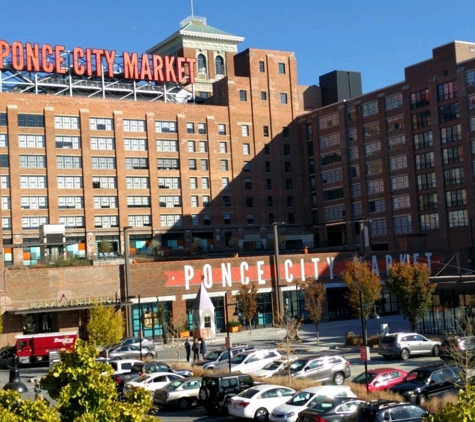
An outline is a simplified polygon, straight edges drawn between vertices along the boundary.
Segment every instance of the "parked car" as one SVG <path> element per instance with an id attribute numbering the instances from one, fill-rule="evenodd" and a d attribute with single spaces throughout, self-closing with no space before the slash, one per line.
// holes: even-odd
<path id="1" fill-rule="evenodd" d="M 149 339 L 136 337 L 129 337 L 127 338 L 123 338 L 118 344 L 118 346 L 134 346 L 139 347 L 140 344 L 142 344 L 142 347 L 151 350 L 155 350 L 155 344 L 153 339 Z"/>
<path id="2" fill-rule="evenodd" d="M 447 337 L 441 344 L 439 354 L 440 358 L 446 362 L 461 364 L 466 365 L 468 361 L 469 364 L 474 362 L 475 354 L 475 337 L 464 337 L 454 336 L 452 337 Z"/>
<path id="3" fill-rule="evenodd" d="M 203 360 L 193 362 L 192 366 L 200 366 L 204 369 L 212 369 L 218 364 L 223 363 L 227 363 L 229 355 L 228 349 L 221 349 L 215 350 L 208 353 Z M 253 346 L 243 345 L 239 345 L 241 346 L 236 346 L 231 349 L 231 357 L 233 357 L 237 354 L 247 350 L 253 349 Z"/>
<path id="4" fill-rule="evenodd" d="M 244 373 L 252 373 L 263 368 L 266 364 L 282 357 L 282 355 L 276 350 L 257 349 L 255 350 L 249 350 L 236 354 L 231 360 L 231 371 L 238 371 Z M 215 366 L 216 370 L 228 369 L 230 363 L 220 363 Z"/>
<path id="5" fill-rule="evenodd" d="M 376 391 L 385 390 L 393 386 L 402 382 L 406 376 L 407 372 L 399 369 L 393 368 L 375 368 L 367 371 L 368 375 L 368 391 L 371 392 Z M 364 372 L 354 378 L 352 382 L 359 384 L 366 385 L 366 373 Z"/>
<path id="6" fill-rule="evenodd" d="M 189 378 L 177 379 L 171 382 L 163 388 L 156 389 L 153 398 L 154 405 L 159 406 L 165 406 L 174 405 L 180 410 L 185 410 L 191 407 L 191 406 L 199 403 L 199 392 L 201 385 L 201 377 L 187 377 Z"/>
<path id="7" fill-rule="evenodd" d="M 295 394 L 295 390 L 280 385 L 266 384 L 262 384 L 251 387 L 229 400 L 228 407 L 228 414 L 242 418 L 254 419 L 260 422 L 266 422 L 269 415 L 275 407 L 286 402 L 291 397 Z"/>
<path id="8" fill-rule="evenodd" d="M 141 363 L 141 361 L 140 360 L 132 359 L 124 359 L 122 360 L 108 360 L 104 362 L 108 363 L 112 367 L 114 371 L 114 375 L 127 373 L 130 372 L 133 365 L 137 363 Z"/>
<path id="9" fill-rule="evenodd" d="M 207 375 L 202 377 L 202 385 L 200 389 L 199 398 L 205 408 L 209 412 L 213 412 L 220 409 L 227 412 L 229 400 L 241 392 L 254 385 L 254 381 L 250 375 L 237 372 L 233 372 L 225 374 L 215 374 Z"/>
<path id="10" fill-rule="evenodd" d="M 417 333 L 392 333 L 381 337 L 378 347 L 378 354 L 383 356 L 386 359 L 397 357 L 405 360 L 412 356 L 417 355 L 431 354 L 434 356 L 438 356 L 441 342 L 437 340 L 431 340 Z"/>
<path id="11" fill-rule="evenodd" d="M 139 347 L 135 346 L 119 346 L 118 348 L 112 349 L 108 352 L 108 358 L 112 360 L 131 359 L 136 358 L 134 359 L 147 358 L 152 358 L 156 357 L 156 351 L 145 348 L 140 349 Z M 101 357 L 106 357 L 106 352 L 102 351 L 100 354 Z"/>
<path id="12" fill-rule="evenodd" d="M 431 414 L 425 409 L 415 404 L 403 402 L 397 402 L 385 400 L 376 400 L 368 402 L 359 405 L 355 412 L 349 416 L 348 421 L 353 422 L 384 422 L 388 421 L 413 422 L 422 422 L 424 418 Z"/>
<path id="13" fill-rule="evenodd" d="M 424 403 L 427 399 L 439 395 L 445 391 L 453 389 L 455 385 L 459 384 L 460 380 L 459 374 L 462 369 L 456 365 L 448 365 L 443 362 L 439 362 L 434 364 L 426 365 L 410 371 L 405 378 L 403 382 L 391 387 L 390 390 L 401 395 L 407 402 L 420 404 Z"/>
<path id="14" fill-rule="evenodd" d="M 343 422 L 347 421 L 348 417 L 355 412 L 360 404 L 365 402 L 359 398 L 341 397 L 337 398 L 332 398 L 326 399 L 300 412 L 298 416 L 297 422 Z"/>
<path id="15" fill-rule="evenodd" d="M 254 372 L 253 374 L 257 378 L 267 378 L 271 376 L 284 369 L 295 359 L 291 359 L 291 361 L 288 360 L 284 358 L 282 359 L 278 359 L 271 362 L 266 365 L 261 369 Z"/>
<path id="16" fill-rule="evenodd" d="M 297 393 L 285 403 L 276 407 L 271 413 L 268 419 L 273 422 L 296 422 L 299 413 L 309 407 L 313 407 L 318 403 L 328 398 L 341 397 L 346 397 L 357 398 L 351 390 L 349 386 L 343 385 L 337 386 L 318 386 L 305 389 Z"/>
<path id="17" fill-rule="evenodd" d="M 154 393 L 156 389 L 161 388 L 165 386 L 171 382 L 177 379 L 184 378 L 179 375 L 174 373 L 162 372 L 157 373 L 153 373 L 145 374 L 131 381 L 126 382 L 124 386 L 123 393 L 124 395 L 131 391 L 135 388 L 143 388 L 148 391 Z"/>
<path id="18" fill-rule="evenodd" d="M 336 385 L 341 385 L 344 383 L 345 379 L 351 376 L 350 363 L 344 358 L 342 356 L 336 355 L 327 356 L 315 355 L 294 360 L 288 367 L 275 373 L 276 376 L 287 376 L 290 370 L 290 375 L 295 378 L 309 378 L 316 381 L 327 382 L 332 382 Z"/>

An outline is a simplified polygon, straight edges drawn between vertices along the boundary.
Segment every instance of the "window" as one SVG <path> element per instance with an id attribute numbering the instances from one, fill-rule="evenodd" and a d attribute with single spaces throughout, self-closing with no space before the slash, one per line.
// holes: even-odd
<path id="1" fill-rule="evenodd" d="M 198 74 L 206 74 L 207 72 L 206 58 L 205 57 L 203 54 L 199 54 L 197 58 L 197 62 Z"/>
<path id="2" fill-rule="evenodd" d="M 118 221 L 118 216 L 96 216 L 94 220 L 95 220 L 95 228 L 106 228 L 117 227 L 119 226 Z"/>
<path id="3" fill-rule="evenodd" d="M 149 167 L 148 163 L 148 159 L 146 158 L 126 157 L 125 160 L 125 168 L 130 170 L 133 169 L 148 169 Z"/>
<path id="4" fill-rule="evenodd" d="M 126 177 L 126 188 L 129 189 L 149 189 L 150 186 L 148 177 Z"/>
<path id="5" fill-rule="evenodd" d="M 362 207 L 362 203 L 360 202 L 353 202 L 352 205 L 352 211 L 354 216 L 358 216 L 362 215 L 363 211 Z"/>
<path id="6" fill-rule="evenodd" d="M 209 196 L 205 195 L 202 196 L 202 201 L 203 207 L 209 207 L 211 205 L 210 198 Z"/>
<path id="7" fill-rule="evenodd" d="M 48 204 L 47 197 L 45 196 L 22 196 L 21 199 L 21 208 L 24 209 L 46 209 L 48 208 Z"/>
<path id="8" fill-rule="evenodd" d="M 265 125 L 263 127 L 263 136 L 265 137 L 269 137 L 269 126 Z"/>
<path id="9" fill-rule="evenodd" d="M 351 128 L 347 130 L 347 133 L 348 141 L 352 142 L 353 141 L 357 140 L 357 132 L 356 128 Z"/>
<path id="10" fill-rule="evenodd" d="M 282 128 L 282 134 L 283 138 L 289 138 L 290 136 L 290 134 L 289 127 L 286 126 Z"/>
<path id="11" fill-rule="evenodd" d="M 460 189 L 462 190 L 448 191 L 446 193 L 446 197 L 447 207 L 453 207 L 462 206 L 467 204 L 466 191 L 465 189 Z"/>
<path id="12" fill-rule="evenodd" d="M 6 134 L 0 134 L 0 147 L 8 147 L 8 135 Z"/>
<path id="13" fill-rule="evenodd" d="M 412 125 L 414 130 L 417 129 L 421 128 L 428 127 L 431 125 L 431 118 L 430 111 L 427 110 L 422 112 L 416 113 L 412 115 Z"/>
<path id="14" fill-rule="evenodd" d="M 382 218 L 378 219 L 371 219 L 370 224 L 370 232 L 372 237 L 375 236 L 386 236 L 387 234 L 387 223 L 386 218 Z"/>
<path id="15" fill-rule="evenodd" d="M 386 109 L 387 111 L 402 107 L 403 103 L 403 100 L 402 93 L 399 93 L 392 95 L 385 98 L 385 103 Z"/>
<path id="16" fill-rule="evenodd" d="M 254 223 L 254 215 L 252 214 L 247 214 L 246 218 L 248 226 L 249 225 L 253 225 Z"/>
<path id="17" fill-rule="evenodd" d="M 451 148 L 443 149 L 442 152 L 443 160 L 443 164 L 450 164 L 457 163 L 461 161 L 463 161 L 463 147 L 461 146 L 457 146 Z"/>
<path id="18" fill-rule="evenodd" d="M 359 177 L 360 175 L 359 165 L 354 165 L 350 167 L 350 177 L 353 178 Z"/>
<path id="19" fill-rule="evenodd" d="M 110 131 L 113 130 L 113 120 L 109 118 L 93 118 L 91 117 L 89 121 L 90 123 L 90 129 L 93 130 L 106 130 Z"/>
<path id="20" fill-rule="evenodd" d="M 285 182 L 285 186 L 286 190 L 293 190 L 293 183 L 292 179 L 286 179 Z"/>
<path id="21" fill-rule="evenodd" d="M 10 210 L 11 208 L 11 200 L 9 196 L 2 196 L 1 199 L 1 209 L 4 210 Z"/>
<path id="22" fill-rule="evenodd" d="M 57 185 L 58 189 L 82 189 L 83 187 L 83 181 L 81 176 L 58 176 L 57 179 Z"/>
<path id="23" fill-rule="evenodd" d="M 196 171 L 197 169 L 196 163 L 196 159 L 190 159 L 188 160 L 189 162 L 189 170 Z"/>
<path id="24" fill-rule="evenodd" d="M 180 178 L 174 177 L 159 177 L 158 181 L 159 183 L 159 188 L 162 189 L 180 189 L 181 187 Z"/>
<path id="25" fill-rule="evenodd" d="M 113 138 L 100 138 L 92 137 L 91 140 L 91 149 L 96 150 L 115 150 L 115 142 Z"/>
<path id="26" fill-rule="evenodd" d="M 428 148 L 433 146 L 433 138 L 432 131 L 428 131 L 428 132 L 419 133 L 414 135 L 414 148 L 415 150 L 419 149 Z"/>
<path id="27" fill-rule="evenodd" d="M 419 194 L 418 199 L 419 210 L 422 211 L 437 209 L 437 194 L 435 193 L 431 193 L 429 194 L 420 195 Z"/>
<path id="28" fill-rule="evenodd" d="M 278 70 L 279 74 L 285 74 L 286 72 L 286 68 L 285 63 L 278 63 Z"/>
<path id="29" fill-rule="evenodd" d="M 163 227 L 174 227 L 172 226 L 181 227 L 183 224 L 181 215 L 172 214 L 170 215 L 162 214 L 160 217 L 160 226 Z"/>
<path id="30" fill-rule="evenodd" d="M 337 188 L 325 190 L 323 192 L 323 201 L 328 201 L 333 200 L 340 199 L 344 198 L 344 191 L 342 187 Z"/>
<path id="31" fill-rule="evenodd" d="M 225 177 L 221 178 L 221 180 L 222 188 L 225 189 L 229 187 L 229 178 Z"/>
<path id="32" fill-rule="evenodd" d="M 63 225 L 67 228 L 83 228 L 85 227 L 84 218 L 83 216 L 60 216 L 59 219 L 59 224 Z"/>
<path id="33" fill-rule="evenodd" d="M 201 189 L 209 189 L 209 178 L 207 177 L 201 177 Z"/>
<path id="34" fill-rule="evenodd" d="M 265 144 L 264 147 L 264 155 L 269 156 L 270 154 L 270 148 L 269 144 Z"/>
<path id="35" fill-rule="evenodd" d="M 361 196 L 361 186 L 358 182 L 358 184 L 352 184 L 351 187 L 351 194 L 352 198 L 356 198 Z"/>
<path id="36" fill-rule="evenodd" d="M 190 199 L 190 203 L 192 208 L 200 207 L 199 206 L 199 197 L 197 196 L 191 196 Z M 160 199 L 160 207 L 162 203 L 162 202 Z M 162 198 L 161 196 L 160 198 Z"/>
<path id="37" fill-rule="evenodd" d="M 227 213 L 223 214 L 223 223 L 226 225 L 230 225 L 231 223 L 231 215 L 232 214 Z"/>
<path id="38" fill-rule="evenodd" d="M 267 92 L 263 91 L 261 91 L 261 100 L 263 101 L 267 101 Z"/>
<path id="39" fill-rule="evenodd" d="M 448 217 L 449 227 L 465 227 L 469 225 L 468 214 L 467 210 L 458 210 L 456 211 L 449 211 L 448 213 Z"/>
<path id="40" fill-rule="evenodd" d="M 206 123 L 198 123 L 198 134 L 205 134 L 207 133 L 206 128 Z"/>
<path id="41" fill-rule="evenodd" d="M 219 145 L 220 149 L 220 153 L 227 153 L 227 143 L 225 142 L 220 142 Z"/>
<path id="42" fill-rule="evenodd" d="M 0 168 L 8 168 L 9 166 L 9 156 L 6 154 L 0 154 Z"/>
<path id="43" fill-rule="evenodd" d="M 195 214 L 192 214 L 191 217 L 191 222 L 192 226 L 198 226 L 199 224 L 199 215 Z"/>
<path id="44" fill-rule="evenodd" d="M 340 141 L 339 133 L 335 133 L 325 136 L 319 138 L 319 144 L 320 148 L 326 148 L 334 146 L 339 145 Z"/>
<path id="45" fill-rule="evenodd" d="M 271 165 L 270 161 L 265 161 L 265 172 L 271 172 Z"/>
<path id="46" fill-rule="evenodd" d="M 402 195 L 398 196 L 393 196 L 391 200 L 392 200 L 392 206 L 393 210 L 396 210 L 410 208 L 410 196 L 408 195 Z"/>
<path id="47" fill-rule="evenodd" d="M 245 90 L 239 90 L 239 97 L 240 101 L 245 102 L 247 101 L 247 91 Z"/>
<path id="48" fill-rule="evenodd" d="M 117 187 L 116 177 L 100 177 L 96 176 L 92 178 L 93 182 L 93 188 L 96 189 L 116 189 Z"/>
<path id="49" fill-rule="evenodd" d="M 252 188 L 252 180 L 250 179 L 245 179 L 245 190 L 251 190 Z"/>
<path id="50" fill-rule="evenodd" d="M 453 168 L 455 169 L 444 170 L 444 180 L 445 186 L 448 186 L 460 184 L 464 183 L 464 168 Z"/>
<path id="51" fill-rule="evenodd" d="M 44 135 L 18 135 L 19 147 L 22 148 L 45 148 L 45 139 Z"/>
<path id="52" fill-rule="evenodd" d="M 475 130 L 475 117 L 471 117 L 469 120 L 469 128 L 470 132 L 474 132 Z"/>
<path id="53" fill-rule="evenodd" d="M 434 158 L 434 152 L 426 152 L 428 153 L 419 154 L 415 156 L 415 160 L 416 168 L 417 170 L 426 169 L 434 167 L 435 163 Z"/>
<path id="54" fill-rule="evenodd" d="M 450 99 L 456 98 L 458 96 L 457 87 L 456 81 L 453 81 L 438 85 L 437 86 L 438 101 L 444 101 Z"/>
<path id="55" fill-rule="evenodd" d="M 39 229 L 40 225 L 48 224 L 48 217 L 22 217 L 22 229 L 26 230 Z"/>
<path id="56" fill-rule="evenodd" d="M 377 136 L 380 134 L 380 127 L 378 122 L 373 122 L 375 123 L 370 123 L 363 126 L 363 134 L 364 138 L 370 137 Z"/>
<path id="57" fill-rule="evenodd" d="M 456 119 L 460 117 L 459 107 L 459 103 L 456 103 L 452 104 L 439 107 L 439 119 L 440 123 L 442 123 Z"/>
<path id="58" fill-rule="evenodd" d="M 140 227 L 151 226 L 151 216 L 149 215 L 134 215 L 130 216 L 129 214 L 128 219 L 128 224 L 133 227 Z"/>
<path id="59" fill-rule="evenodd" d="M 284 164 L 284 169 L 285 173 L 291 173 L 292 171 L 292 169 L 291 162 L 287 162 L 287 160 Z"/>
<path id="60" fill-rule="evenodd" d="M 150 206 L 150 196 L 128 196 L 127 199 L 127 208 L 149 208 Z M 162 202 L 162 197 L 160 197 L 160 207 Z"/>
<path id="61" fill-rule="evenodd" d="M 246 202 L 246 207 L 253 207 L 254 203 L 253 205 L 253 197 L 251 196 L 247 196 L 246 199 L 245 204 Z"/>
<path id="62" fill-rule="evenodd" d="M 384 199 L 375 199 L 377 200 L 372 200 L 368 202 L 368 206 L 370 214 L 371 213 L 384 212 L 385 210 L 385 203 Z"/>
<path id="63" fill-rule="evenodd" d="M 224 63 L 224 59 L 220 56 L 216 56 L 215 61 L 215 67 L 216 75 L 223 75 L 225 74 Z"/>
<path id="64" fill-rule="evenodd" d="M 420 220 L 421 230 L 428 230 L 439 229 L 439 217 L 438 213 L 434 213 L 432 214 L 425 214 L 420 216 Z"/>
<path id="65" fill-rule="evenodd" d="M 20 164 L 20 168 L 46 168 L 46 157 L 42 155 L 21 155 L 19 156 Z"/>
<path id="66" fill-rule="evenodd" d="M 222 171 L 228 171 L 228 160 L 220 160 L 220 167 Z"/>
<path id="67" fill-rule="evenodd" d="M 358 148 L 357 146 L 354 146 L 349 148 L 349 159 L 352 161 L 358 159 L 359 155 Z"/>
<path id="68" fill-rule="evenodd" d="M 59 196 L 58 199 L 58 208 L 63 209 L 83 209 L 84 207 L 83 197 L 81 196 Z"/>
<path id="69" fill-rule="evenodd" d="M 395 190 L 407 188 L 409 187 L 409 182 L 408 175 L 401 175 L 399 176 L 392 177 L 391 176 L 390 181 L 391 190 Z"/>
<path id="70" fill-rule="evenodd" d="M 272 179 L 266 179 L 266 189 L 268 190 L 272 190 Z"/>
<path id="71" fill-rule="evenodd" d="M 285 105 L 288 104 L 288 97 L 286 93 L 282 93 L 281 92 L 280 97 L 281 104 Z"/>
<path id="72" fill-rule="evenodd" d="M 19 114 L 18 114 L 18 126 L 23 127 L 44 127 L 44 116 L 42 115 Z"/>
<path id="73" fill-rule="evenodd" d="M 65 149 L 81 149 L 81 142 L 80 137 L 72 136 L 56 136 L 55 140 L 56 142 L 56 148 Z"/>
<path id="74" fill-rule="evenodd" d="M 245 143 L 242 145 L 243 149 L 243 155 L 250 155 L 250 144 L 246 143 Z"/>
<path id="75" fill-rule="evenodd" d="M 394 225 L 394 233 L 396 234 L 411 233 L 412 231 L 411 216 L 409 215 L 405 215 L 403 216 L 398 216 L 394 217 L 393 221 Z"/>
<path id="76" fill-rule="evenodd" d="M 362 113 L 363 117 L 365 117 L 373 115 L 378 114 L 378 101 L 376 100 L 372 101 L 364 104 L 362 104 Z"/>
<path id="77" fill-rule="evenodd" d="M 242 136 L 244 137 L 248 137 L 249 135 L 249 125 L 243 125 L 241 126 L 242 132 Z"/>
<path id="78" fill-rule="evenodd" d="M 0 126 L 6 126 L 7 124 L 7 117 L 6 113 L 0 113 Z"/>
<path id="79" fill-rule="evenodd" d="M 267 196 L 267 206 L 269 207 L 273 207 L 273 197 L 271 196 Z"/>
<path id="80" fill-rule="evenodd" d="M 56 159 L 56 167 L 59 169 L 81 169 L 82 167 L 82 158 L 79 156 L 57 156 Z"/>
<path id="81" fill-rule="evenodd" d="M 191 122 L 187 122 L 186 125 L 187 134 L 194 134 L 195 132 L 194 125 L 195 124 Z"/>
<path id="82" fill-rule="evenodd" d="M 344 205 L 336 205 L 338 206 L 326 207 L 324 209 L 324 218 L 325 222 L 330 222 L 338 220 L 340 220 L 345 216 L 345 212 Z"/>
<path id="83" fill-rule="evenodd" d="M 178 152 L 178 145 L 177 141 L 173 140 L 156 140 L 156 143 L 157 151 L 162 152 Z"/>
<path id="84" fill-rule="evenodd" d="M 159 159 L 161 158 L 157 159 L 157 169 L 160 170 L 179 170 L 179 160 L 177 159 Z"/>
<path id="85" fill-rule="evenodd" d="M 313 129 L 311 123 L 312 122 L 307 122 L 306 125 L 306 130 L 307 140 L 309 140 L 313 139 Z"/>
<path id="86" fill-rule="evenodd" d="M 341 162 L 342 158 L 341 159 L 341 154 L 338 150 L 338 152 L 333 152 L 333 153 L 321 156 L 321 164 L 322 166 L 329 165 L 335 163 Z"/>
<path id="87" fill-rule="evenodd" d="M 96 196 L 93 198 L 94 202 L 94 207 L 95 209 L 108 208 L 117 208 L 118 206 L 117 196 Z"/>
<path id="88" fill-rule="evenodd" d="M 47 189 L 46 182 L 46 176 L 20 176 L 20 189 Z M 10 180 L 8 176 L 2 176 L 2 189 L 10 189 Z M 58 187 L 59 189 L 59 182 Z"/>
<path id="89" fill-rule="evenodd" d="M 410 99 L 411 109 L 415 109 L 426 106 L 430 104 L 430 93 L 428 88 L 423 90 L 416 92 L 410 94 Z"/>
<path id="90" fill-rule="evenodd" d="M 55 128 L 58 129 L 79 129 L 79 117 L 75 116 L 55 116 Z"/>
<path id="91" fill-rule="evenodd" d="M 467 86 L 471 86 L 475 85 L 475 70 L 470 70 L 472 71 L 467 71 L 465 77 L 466 75 L 466 84 Z"/>
<path id="92" fill-rule="evenodd" d="M 11 230 L 11 218 L 9 217 L 2 217 L 2 229 L 7 230 Z"/>
<path id="93" fill-rule="evenodd" d="M 205 141 L 199 141 L 199 152 L 202 153 L 206 153 L 208 149 L 207 146 L 207 142 Z"/>
<path id="94" fill-rule="evenodd" d="M 147 140 L 145 139 L 135 139 L 125 138 L 124 141 L 124 149 L 128 151 L 147 151 Z"/>
<path id="95" fill-rule="evenodd" d="M 387 131 L 389 132 L 398 130 L 404 128 L 404 115 L 400 115 L 395 117 L 387 119 L 386 122 Z"/>
<path id="96" fill-rule="evenodd" d="M 462 140 L 462 134 L 461 125 L 459 124 L 457 125 L 441 128 L 441 142 L 444 143 L 448 143 L 457 141 Z"/>
<path id="97" fill-rule="evenodd" d="M 156 133 L 177 133 L 177 126 L 176 122 L 170 121 L 155 121 L 155 129 Z"/>
<path id="98" fill-rule="evenodd" d="M 283 148 L 284 150 L 284 156 L 290 156 L 291 154 L 291 148 L 289 144 L 284 144 Z"/>
<path id="99" fill-rule="evenodd" d="M 368 195 L 381 193 L 384 192 L 384 185 L 383 180 L 374 180 L 367 182 L 367 191 Z"/>
<path id="100" fill-rule="evenodd" d="M 91 157 L 92 170 L 93 169 L 99 170 L 108 169 L 115 169 L 116 167 L 116 162 L 114 157 Z"/>
<path id="101" fill-rule="evenodd" d="M 188 152 L 195 152 L 195 142 L 193 141 L 187 141 L 187 144 Z"/>
<path id="102" fill-rule="evenodd" d="M 435 173 L 425 173 L 427 174 L 417 175 L 417 184 L 418 190 L 431 189 L 436 187 L 436 177 Z"/>
<path id="103" fill-rule="evenodd" d="M 259 71 L 262 73 L 266 72 L 265 71 L 265 62 L 263 61 L 259 61 Z"/>
<path id="104" fill-rule="evenodd" d="M 226 135 L 226 125 L 224 124 L 218 124 L 218 134 L 221 135 Z"/>
<path id="105" fill-rule="evenodd" d="M 223 202 L 223 207 L 230 207 L 231 205 L 231 201 L 230 196 L 226 195 L 225 194 L 222 198 Z"/>
<path id="106" fill-rule="evenodd" d="M 467 102 L 468 110 L 474 110 L 475 108 L 475 94 L 473 94 L 468 96 L 467 97 Z"/>
<path id="107" fill-rule="evenodd" d="M 407 167 L 407 157 L 408 156 L 404 155 L 402 156 L 390 157 L 389 162 L 390 171 L 394 171 L 404 169 L 408 168 Z"/>
<path id="108" fill-rule="evenodd" d="M 372 175 L 381 174 L 383 170 L 382 160 L 377 160 L 375 161 L 369 162 L 365 164 L 365 174 L 369 176 Z"/>
<path id="109" fill-rule="evenodd" d="M 0 178 L 0 188 L 3 189 L 9 189 L 10 187 L 10 180 L 9 176 L 5 175 L 1 175 Z M 23 177 L 29 177 L 27 176 L 21 176 L 21 187 L 23 187 Z M 45 184 L 46 186 L 46 178 L 44 177 L 43 176 Z"/>
<path id="110" fill-rule="evenodd" d="M 123 121 L 123 128 L 124 132 L 145 132 L 146 123 L 145 120 L 125 119 Z"/>
<path id="111" fill-rule="evenodd" d="M 338 116 L 337 112 L 329 115 L 318 118 L 318 125 L 319 129 L 324 129 L 332 127 L 337 126 L 339 122 Z"/>

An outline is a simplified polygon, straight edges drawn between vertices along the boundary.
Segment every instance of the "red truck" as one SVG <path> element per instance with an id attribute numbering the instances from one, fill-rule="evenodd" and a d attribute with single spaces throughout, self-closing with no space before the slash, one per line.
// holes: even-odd
<path id="1" fill-rule="evenodd" d="M 48 362 L 49 352 L 56 351 L 73 351 L 78 336 L 78 332 L 56 332 L 54 333 L 50 333 L 19 335 L 15 336 L 16 342 L 15 347 L 15 351 L 18 357 L 20 364 L 26 364 L 38 362 Z"/>

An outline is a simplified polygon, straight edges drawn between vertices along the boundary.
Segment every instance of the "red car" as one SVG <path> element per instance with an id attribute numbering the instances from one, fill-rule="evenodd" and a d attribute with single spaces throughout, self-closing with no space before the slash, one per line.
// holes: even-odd
<path id="1" fill-rule="evenodd" d="M 408 373 L 400 369 L 392 368 L 376 368 L 368 370 L 368 389 L 370 392 L 380 390 L 385 390 L 393 386 L 402 382 L 407 374 Z M 352 382 L 364 385 L 366 384 L 366 377 L 364 372 L 354 378 Z"/>

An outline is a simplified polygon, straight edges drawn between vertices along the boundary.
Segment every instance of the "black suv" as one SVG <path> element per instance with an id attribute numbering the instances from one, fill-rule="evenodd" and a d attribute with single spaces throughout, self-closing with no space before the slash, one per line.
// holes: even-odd
<path id="1" fill-rule="evenodd" d="M 407 401 L 413 403 L 422 404 L 429 398 L 442 395 L 445 392 L 452 390 L 459 385 L 461 381 L 460 376 L 461 368 L 456 365 L 448 365 L 443 362 L 423 366 L 409 372 L 402 383 L 396 385 L 390 388 L 390 391 L 400 394 Z"/>
<path id="2" fill-rule="evenodd" d="M 361 404 L 357 409 L 348 419 L 351 422 L 382 422 L 389 421 L 422 422 L 424 417 L 431 415 L 427 410 L 415 404 L 403 402 L 397 402 L 385 400 L 376 400 Z"/>
<path id="3" fill-rule="evenodd" d="M 233 372 L 226 374 L 215 374 L 203 376 L 201 387 L 199 393 L 199 398 L 207 411 L 212 412 L 221 409 L 226 413 L 229 399 L 244 390 L 253 386 L 254 382 L 251 376 L 247 374 L 243 374 L 239 372 Z"/>

